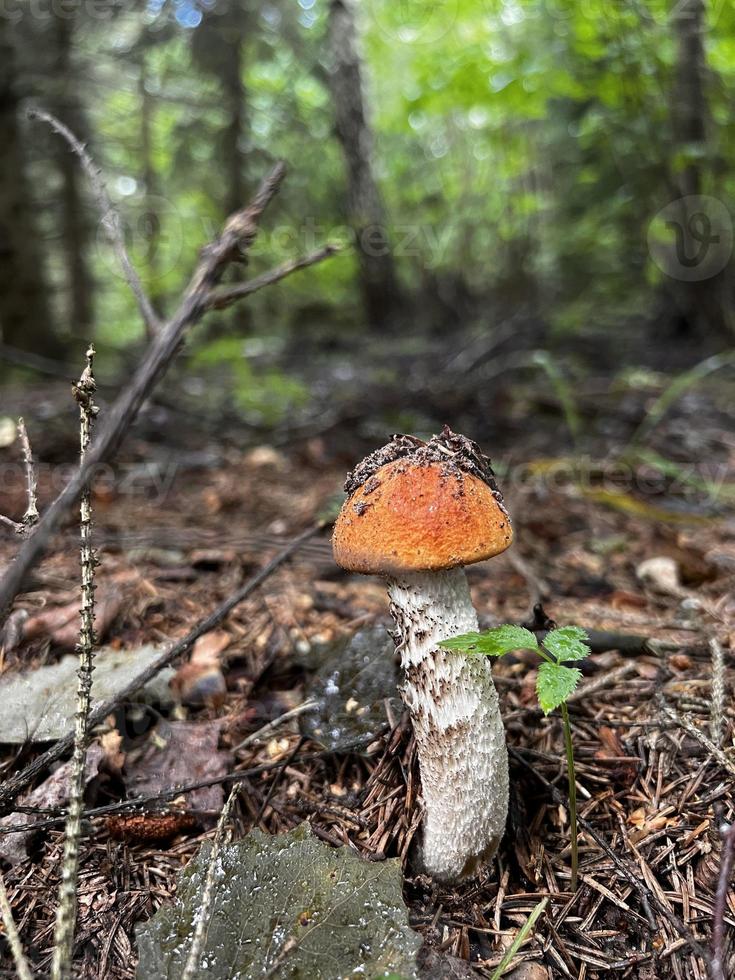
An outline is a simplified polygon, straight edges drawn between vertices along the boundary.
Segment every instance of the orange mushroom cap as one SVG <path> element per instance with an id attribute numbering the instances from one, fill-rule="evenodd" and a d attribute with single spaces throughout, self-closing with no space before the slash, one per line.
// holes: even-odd
<path id="1" fill-rule="evenodd" d="M 348 480 L 347 487 L 352 491 L 341 509 L 333 534 L 334 559 L 345 569 L 368 574 L 398 574 L 402 572 L 449 569 L 485 560 L 506 550 L 512 542 L 512 526 L 486 459 L 471 441 L 446 429 L 427 444 L 408 437 L 398 437 L 363 463 Z M 368 464 L 390 459 L 376 468 Z"/>

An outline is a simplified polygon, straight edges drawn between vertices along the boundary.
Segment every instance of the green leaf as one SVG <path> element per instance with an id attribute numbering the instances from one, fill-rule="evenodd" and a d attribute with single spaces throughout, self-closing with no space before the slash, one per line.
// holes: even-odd
<path id="1" fill-rule="evenodd" d="M 477 632 L 463 634 L 441 641 L 439 645 L 445 649 L 468 652 L 476 652 L 478 644 L 484 635 Z"/>
<path id="2" fill-rule="evenodd" d="M 584 629 L 574 626 L 568 626 L 551 631 L 543 641 L 544 648 L 560 662 L 585 659 L 590 654 L 590 649 L 587 644 L 588 636 Z"/>
<path id="3" fill-rule="evenodd" d="M 538 643 L 534 634 L 528 630 L 518 626 L 510 625 L 504 625 L 482 633 L 470 633 L 444 641 L 440 645 L 448 649 L 469 651 L 495 657 L 500 657 L 511 651 L 519 649 L 538 649 Z"/>
<path id="4" fill-rule="evenodd" d="M 576 688 L 581 677 L 581 671 L 577 668 L 570 668 L 557 664 L 543 662 L 539 668 L 537 682 L 537 692 L 539 704 L 543 712 L 547 715 L 561 704 L 566 701 Z"/>
<path id="5" fill-rule="evenodd" d="M 506 624 L 481 634 L 477 647 L 478 652 L 491 656 L 499 657 L 509 652 L 520 649 L 538 649 L 538 642 L 534 633 L 522 627 Z"/>

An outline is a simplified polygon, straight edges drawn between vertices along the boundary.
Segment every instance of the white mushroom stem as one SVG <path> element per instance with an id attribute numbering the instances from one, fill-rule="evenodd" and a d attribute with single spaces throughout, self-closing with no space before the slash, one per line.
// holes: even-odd
<path id="1" fill-rule="evenodd" d="M 422 858 L 425 871 L 439 880 L 455 880 L 473 873 L 481 863 L 494 855 L 505 828 L 508 804 L 508 765 L 504 731 L 489 658 L 446 650 L 437 645 L 442 640 L 479 629 L 463 568 L 446 571 L 409 573 L 387 580 L 392 613 L 398 630 L 397 645 L 405 675 L 403 698 L 411 713 L 419 758 L 425 807 Z"/>

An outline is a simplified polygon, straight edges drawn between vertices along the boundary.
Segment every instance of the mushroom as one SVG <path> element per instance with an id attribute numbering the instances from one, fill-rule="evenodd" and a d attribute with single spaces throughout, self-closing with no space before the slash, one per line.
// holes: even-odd
<path id="1" fill-rule="evenodd" d="M 494 855 L 505 828 L 508 802 L 508 764 L 503 725 L 489 660 L 441 648 L 440 641 L 478 629 L 478 619 L 470 597 L 464 566 L 495 556 L 509 547 L 513 531 L 489 462 L 474 442 L 446 428 L 427 442 L 402 434 L 363 460 L 348 477 L 344 488 L 348 495 L 334 527 L 333 548 L 336 562 L 349 571 L 385 576 L 396 630 L 394 637 L 404 673 L 402 695 L 411 715 L 418 752 L 425 807 L 421 861 L 425 871 L 438 880 L 453 881 L 470 875 Z"/>

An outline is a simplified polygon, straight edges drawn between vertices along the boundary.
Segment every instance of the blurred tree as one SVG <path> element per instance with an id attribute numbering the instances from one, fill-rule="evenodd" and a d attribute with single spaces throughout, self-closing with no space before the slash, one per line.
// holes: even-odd
<path id="1" fill-rule="evenodd" d="M 155 104 L 153 96 L 149 89 L 148 52 L 146 46 L 141 46 L 138 53 L 138 90 L 140 101 L 140 142 L 141 170 L 144 198 L 144 216 L 146 227 L 146 249 L 145 262 L 151 300 L 157 312 L 161 313 L 159 253 L 161 222 L 157 207 L 157 199 L 160 192 L 154 157 L 155 121 Z"/>
<path id="2" fill-rule="evenodd" d="M 368 320 L 374 328 L 385 328 L 395 319 L 400 303 L 398 283 L 388 233 L 385 210 L 373 168 L 373 137 L 367 116 L 362 83 L 363 70 L 358 49 L 358 37 L 353 0 L 330 0 L 328 25 L 331 68 L 329 78 L 335 114 L 336 133 L 345 159 L 347 188 L 347 218 L 352 230 L 359 263 L 360 283 Z"/>
<path id="3" fill-rule="evenodd" d="M 706 13 L 703 0 L 679 0 L 672 10 L 672 27 L 677 41 L 677 53 L 671 100 L 672 127 L 675 153 L 672 158 L 673 182 L 678 194 L 677 234 L 681 237 L 676 245 L 682 255 L 693 261 L 720 240 L 723 230 L 710 224 L 711 218 L 698 199 L 699 195 L 715 190 L 712 184 L 714 150 L 710 138 L 712 120 L 707 95 L 709 69 L 707 64 L 705 47 Z M 679 326 L 682 331 L 701 338 L 713 333 L 732 333 L 735 321 L 729 310 L 732 295 L 730 271 L 726 269 L 713 277 L 702 280 L 674 283 L 671 290 L 680 313 Z"/>
<path id="4" fill-rule="evenodd" d="M 92 227 L 82 188 L 83 175 L 77 159 L 62 139 L 53 136 L 51 146 L 54 162 L 61 177 L 60 210 L 60 232 L 66 282 L 67 312 L 71 333 L 88 337 L 94 321 L 94 285 L 88 260 Z M 75 4 L 63 13 L 49 18 L 48 30 L 51 59 L 50 69 L 53 81 L 50 89 L 49 108 L 85 143 L 89 142 L 90 133 L 82 101 L 74 47 L 79 9 Z"/>
<path id="5" fill-rule="evenodd" d="M 247 197 L 247 95 L 243 81 L 244 69 L 243 47 L 250 32 L 251 14 L 246 0 L 218 0 L 204 15 L 201 23 L 192 34 L 192 55 L 195 66 L 216 80 L 220 90 L 225 121 L 217 141 L 217 151 L 224 176 L 223 210 L 228 214 L 242 207 Z"/>
<path id="6" fill-rule="evenodd" d="M 31 193 L 19 114 L 20 99 L 18 87 L 17 64 L 11 22 L 0 15 L 0 166 L 0 324 L 3 341 L 9 345 L 47 355 L 57 354 L 57 348 L 48 298 L 43 249 L 38 235 L 35 206 Z"/>

